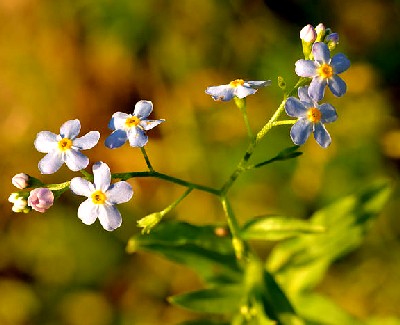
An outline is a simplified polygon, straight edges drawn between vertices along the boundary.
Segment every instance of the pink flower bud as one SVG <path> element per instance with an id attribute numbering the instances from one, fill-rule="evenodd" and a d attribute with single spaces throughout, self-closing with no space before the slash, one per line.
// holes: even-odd
<path id="1" fill-rule="evenodd" d="M 316 32 L 313 26 L 309 24 L 308 23 L 300 32 L 300 39 L 308 43 L 314 42 L 316 38 Z"/>
<path id="2" fill-rule="evenodd" d="M 319 36 L 321 33 L 325 33 L 325 26 L 321 23 L 317 25 L 315 29 L 316 32 Z"/>
<path id="3" fill-rule="evenodd" d="M 18 173 L 20 174 L 16 174 L 12 179 L 12 184 L 19 189 L 23 189 L 27 187 L 28 185 L 29 179 L 29 175 L 28 175 L 24 173 Z"/>
<path id="4" fill-rule="evenodd" d="M 44 212 L 53 205 L 54 200 L 54 196 L 52 192 L 52 191 L 47 188 L 36 188 L 31 191 L 29 196 L 28 199 L 28 206 L 30 206 L 35 210 L 42 213 Z"/>

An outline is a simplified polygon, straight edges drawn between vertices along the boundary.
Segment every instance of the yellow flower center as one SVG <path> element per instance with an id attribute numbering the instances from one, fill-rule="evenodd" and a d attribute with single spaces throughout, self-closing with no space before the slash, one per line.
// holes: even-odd
<path id="1" fill-rule="evenodd" d="M 307 118 L 310 122 L 314 123 L 318 123 L 321 119 L 321 114 L 320 110 L 314 107 L 311 107 L 307 112 Z"/>
<path id="2" fill-rule="evenodd" d="M 233 87 L 242 86 L 243 86 L 244 82 L 244 80 L 242 79 L 237 79 L 233 81 L 231 81 L 229 85 Z"/>
<path id="3" fill-rule="evenodd" d="M 69 150 L 72 146 L 72 140 L 68 138 L 65 138 L 61 139 L 58 143 L 58 147 L 61 151 L 65 151 Z"/>
<path id="4" fill-rule="evenodd" d="M 91 195 L 92 202 L 95 204 L 104 204 L 106 200 L 106 196 L 105 193 L 100 190 L 95 190 Z"/>
<path id="5" fill-rule="evenodd" d="M 322 77 L 323 78 L 331 78 L 333 74 L 333 70 L 331 66 L 328 64 L 322 64 L 318 69 L 318 75 Z"/>
<path id="6" fill-rule="evenodd" d="M 140 123 L 140 119 L 138 117 L 134 116 L 127 118 L 125 122 L 125 124 L 127 127 L 131 127 L 136 126 Z"/>

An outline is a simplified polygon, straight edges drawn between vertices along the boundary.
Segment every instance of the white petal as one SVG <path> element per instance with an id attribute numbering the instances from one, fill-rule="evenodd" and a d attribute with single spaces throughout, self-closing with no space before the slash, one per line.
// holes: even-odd
<path id="1" fill-rule="evenodd" d="M 110 122 L 109 121 L 109 126 L 112 130 L 121 129 L 125 129 L 125 123 L 128 118 L 132 117 L 132 115 L 130 114 L 119 112 L 115 112 L 117 113 L 114 113 Z"/>
<path id="2" fill-rule="evenodd" d="M 65 152 L 65 162 L 69 169 L 73 171 L 78 171 L 83 169 L 86 168 L 89 163 L 89 158 L 84 155 L 80 152 L 77 150 L 71 149 Z"/>
<path id="3" fill-rule="evenodd" d="M 148 139 L 148 138 L 144 131 L 137 127 L 133 127 L 135 128 L 131 128 L 128 133 L 128 139 L 131 147 L 142 147 L 147 143 Z"/>
<path id="4" fill-rule="evenodd" d="M 161 119 L 157 120 L 143 120 L 140 122 L 140 126 L 146 131 L 151 129 L 165 121 L 164 119 Z"/>
<path id="5" fill-rule="evenodd" d="M 106 192 L 110 186 L 111 178 L 111 174 L 110 169 L 106 163 L 100 162 L 98 162 L 93 165 L 93 169 L 94 179 L 95 188 L 104 192 Z"/>
<path id="6" fill-rule="evenodd" d="M 130 184 L 124 181 L 121 181 L 114 184 L 106 191 L 107 201 L 113 204 L 118 204 L 126 202 L 130 200 L 133 194 L 133 192 L 132 188 Z"/>
<path id="7" fill-rule="evenodd" d="M 83 196 L 90 197 L 92 192 L 95 190 L 93 184 L 88 181 L 87 180 L 80 177 L 76 177 L 71 180 L 70 187 L 71 190 L 74 194 Z"/>
<path id="8" fill-rule="evenodd" d="M 90 131 L 85 135 L 81 137 L 74 140 L 73 141 L 73 146 L 77 147 L 81 150 L 85 150 L 93 148 L 97 143 L 98 142 L 100 137 L 100 133 L 97 131 Z"/>
<path id="9" fill-rule="evenodd" d="M 98 216 L 99 212 L 98 211 L 98 207 L 99 205 L 94 204 L 90 198 L 81 203 L 78 209 L 78 217 L 81 219 L 84 224 L 89 225 L 93 224 Z"/>
<path id="10" fill-rule="evenodd" d="M 49 153 L 39 161 L 38 166 L 39 169 L 42 174 L 50 174 L 54 173 L 62 166 L 63 162 L 61 153 L 58 151 L 53 151 Z"/>
<path id="11" fill-rule="evenodd" d="M 104 229 L 108 231 L 112 231 L 119 227 L 122 223 L 122 218 L 120 213 L 116 207 L 112 205 L 99 205 L 98 211 L 99 213 L 98 217 L 100 222 Z"/>
<path id="12" fill-rule="evenodd" d="M 70 120 L 64 123 L 60 128 L 60 134 L 62 138 L 66 138 L 73 139 L 79 134 L 81 126 L 80 123 L 81 122 L 77 119 L 73 120 Z"/>
<path id="13" fill-rule="evenodd" d="M 48 153 L 53 150 L 57 148 L 58 139 L 56 134 L 53 133 L 49 131 L 43 131 L 38 133 L 34 143 L 35 148 L 40 152 L 44 153 Z"/>
<path id="14" fill-rule="evenodd" d="M 136 103 L 134 111 L 134 115 L 141 119 L 149 116 L 153 109 L 153 105 L 151 101 L 142 100 Z"/>

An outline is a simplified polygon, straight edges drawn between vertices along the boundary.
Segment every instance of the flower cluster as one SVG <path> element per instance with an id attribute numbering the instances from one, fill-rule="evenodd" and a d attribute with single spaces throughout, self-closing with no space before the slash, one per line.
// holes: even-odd
<path id="1" fill-rule="evenodd" d="M 46 154 L 38 163 L 39 171 L 43 174 L 52 174 L 59 170 L 64 163 L 71 171 L 81 171 L 86 178 L 78 177 L 57 186 L 49 185 L 45 186 L 41 181 L 24 173 L 16 174 L 12 179 L 12 184 L 21 191 L 10 194 L 9 201 L 13 204 L 12 211 L 26 213 L 33 210 L 43 213 L 51 207 L 60 191 L 62 192 L 69 186 L 72 192 L 77 195 L 87 196 L 87 200 L 82 203 L 78 210 L 78 217 L 86 224 L 92 224 L 98 218 L 104 229 L 110 231 L 120 227 L 122 220 L 121 215 L 115 205 L 129 201 L 134 193 L 129 183 L 122 181 L 111 184 L 112 175 L 107 164 L 103 162 L 98 162 L 93 165 L 93 172 L 94 184 L 89 182 L 87 173 L 83 171 L 89 164 L 89 158 L 80 152 L 95 147 L 100 139 L 100 133 L 96 131 L 90 131 L 82 137 L 78 137 L 81 127 L 80 121 L 76 119 L 65 122 L 60 128 L 59 135 L 49 131 L 39 132 L 33 144 L 38 151 Z M 108 126 L 113 132 L 105 141 L 105 145 L 109 148 L 116 148 L 121 146 L 128 140 L 132 147 L 144 147 L 149 139 L 145 133 L 165 120 L 148 120 L 147 118 L 153 110 L 153 102 L 141 100 L 135 105 L 134 114 L 129 114 L 118 112 L 113 115 Z"/>
<path id="2" fill-rule="evenodd" d="M 295 145 L 303 145 L 312 133 L 317 143 L 324 148 L 330 146 L 331 138 L 324 124 L 336 121 L 337 115 L 335 108 L 328 103 L 319 103 L 324 97 L 327 86 L 335 97 L 342 97 L 347 91 L 346 83 L 339 75 L 350 67 L 350 61 L 343 53 L 331 55 L 339 41 L 339 36 L 320 24 L 314 28 L 310 25 L 305 26 L 300 32 L 304 57 L 295 63 L 295 72 L 300 78 L 293 90 L 286 92 L 286 84 L 282 77 L 278 77 L 278 85 L 284 92 L 284 100 L 272 117 L 254 137 L 247 115 L 245 98 L 256 93 L 258 89 L 270 85 L 271 80 L 247 81 L 238 78 L 227 84 L 207 87 L 205 93 L 217 101 L 229 101 L 233 99 L 243 115 L 250 141 L 250 146 L 237 170 L 220 190 L 196 184 L 156 172 L 151 165 L 144 148 L 148 141 L 147 132 L 166 120 L 162 119 L 153 120 L 148 118 L 153 110 L 152 102 L 144 100 L 137 102 L 132 114 L 120 112 L 114 113 L 108 125 L 112 132 L 105 140 L 105 147 L 112 149 L 118 148 L 128 142 L 131 147 L 140 147 L 150 172 L 138 173 L 142 175 L 161 178 L 188 187 L 187 191 L 178 199 L 162 211 L 154 213 L 138 221 L 139 227 L 143 227 L 145 232 L 149 232 L 163 217 L 195 188 L 217 195 L 224 195 L 240 173 L 251 167 L 245 166 L 259 140 L 274 126 L 291 124 L 290 136 Z M 84 170 L 89 164 L 89 158 L 81 152 L 90 149 L 97 145 L 101 134 L 97 131 L 91 131 L 80 137 L 81 125 L 79 119 L 66 121 L 60 128 L 59 135 L 49 131 L 39 132 L 33 144 L 38 151 L 46 154 L 38 163 L 39 171 L 43 174 L 52 174 L 59 170 L 64 163 L 72 171 L 81 171 L 84 177 L 75 177 L 71 180 L 60 184 L 46 185 L 37 179 L 21 172 L 13 177 L 12 184 L 21 191 L 10 194 L 9 201 L 13 204 L 12 211 L 26 213 L 33 210 L 43 213 L 53 205 L 54 201 L 69 187 L 74 194 L 86 197 L 85 201 L 81 203 L 78 209 L 78 216 L 84 224 L 91 225 L 98 219 L 104 229 L 111 231 L 119 227 L 123 221 L 116 205 L 130 200 L 133 195 L 133 188 L 125 181 L 132 177 L 132 173 L 113 175 L 108 165 L 102 161 L 94 163 L 92 167 L 93 176 Z M 274 160 L 282 160 L 282 155 L 252 166 L 258 168 Z M 297 119 L 279 120 L 284 110 L 289 116 Z M 299 98 L 289 96 L 296 89 Z M 119 178 L 123 180 L 113 183 L 112 178 Z"/>
<path id="3" fill-rule="evenodd" d="M 321 147 L 326 148 L 331 142 L 331 138 L 324 126 L 325 123 L 334 122 L 337 118 L 336 109 L 331 105 L 326 103 L 319 105 L 318 102 L 322 100 L 327 86 L 335 97 L 342 97 L 346 92 L 347 88 L 346 83 L 338 75 L 347 70 L 350 66 L 350 62 L 346 56 L 341 53 L 331 56 L 331 51 L 335 48 L 338 43 L 339 37 L 337 33 L 332 33 L 323 26 L 323 24 L 319 24 L 315 29 L 310 25 L 305 26 L 300 33 L 300 37 L 303 43 L 303 51 L 306 59 L 300 59 L 295 64 L 295 72 L 300 77 L 311 79 L 309 86 L 298 88 L 298 95 L 299 99 L 293 97 L 289 97 L 286 102 L 285 107 L 286 112 L 289 116 L 298 117 L 297 121 L 292 127 L 290 133 L 293 142 L 298 145 L 302 145 L 307 139 L 312 131 L 317 142 Z"/>

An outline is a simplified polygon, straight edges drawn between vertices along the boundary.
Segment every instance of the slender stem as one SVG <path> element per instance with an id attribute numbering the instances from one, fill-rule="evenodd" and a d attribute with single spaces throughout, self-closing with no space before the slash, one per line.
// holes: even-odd
<path id="1" fill-rule="evenodd" d="M 235 254 L 238 260 L 242 260 L 245 255 L 246 247 L 241 237 L 239 224 L 238 223 L 230 204 L 226 196 L 222 195 L 220 198 L 223 209 L 225 214 L 227 218 L 229 228 L 232 235 L 232 244 L 235 251 Z"/>
<path id="2" fill-rule="evenodd" d="M 273 123 L 272 122 L 272 126 L 287 125 L 292 125 L 296 123 L 298 121 L 296 120 L 280 120 L 282 121 L 277 121 Z"/>
<path id="3" fill-rule="evenodd" d="M 162 179 L 166 181 L 170 182 L 186 187 L 191 188 L 210 193 L 214 195 L 219 196 L 221 192 L 217 189 L 199 184 L 194 183 L 187 181 L 165 174 L 154 171 L 145 171 L 143 172 L 136 172 L 118 173 L 112 174 L 112 179 L 118 179 L 127 180 L 131 178 L 144 177 L 152 177 Z"/>
<path id="4" fill-rule="evenodd" d="M 142 153 L 146 162 L 147 168 L 148 166 L 149 171 L 154 172 L 154 168 L 152 166 L 146 151 L 144 147 L 140 147 Z"/>
<path id="5" fill-rule="evenodd" d="M 180 197 L 163 210 L 162 213 L 164 215 L 168 213 L 178 205 L 184 198 L 190 194 L 193 189 L 193 187 L 189 187 Z"/>

